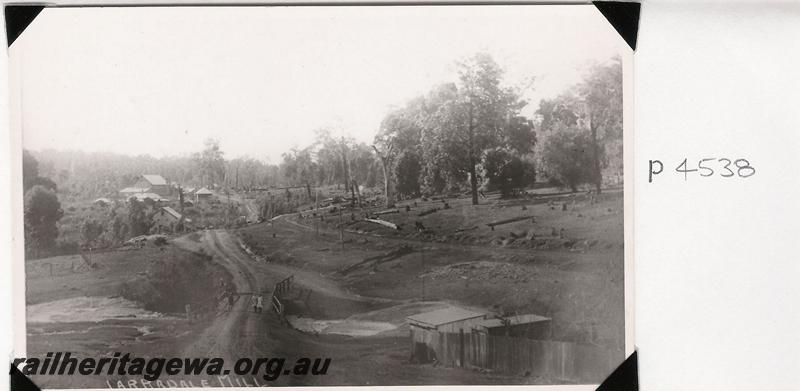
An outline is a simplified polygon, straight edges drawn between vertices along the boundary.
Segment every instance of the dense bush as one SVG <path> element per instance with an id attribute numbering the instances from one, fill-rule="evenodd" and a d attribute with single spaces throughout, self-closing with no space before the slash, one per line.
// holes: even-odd
<path id="1" fill-rule="evenodd" d="M 52 249 L 58 236 L 57 222 L 63 215 L 63 211 L 55 192 L 41 185 L 35 185 L 25 193 L 24 204 L 24 225 L 25 245 L 26 253 L 37 256 L 40 252 Z"/>
<path id="2" fill-rule="evenodd" d="M 485 188 L 490 191 L 500 190 L 502 197 L 507 197 L 535 182 L 535 168 L 533 162 L 509 151 L 501 148 L 497 148 L 488 151 L 484 154 L 483 165 L 484 176 L 486 179 Z"/>
<path id="3" fill-rule="evenodd" d="M 593 166 L 592 151 L 593 145 L 587 133 L 561 125 L 560 130 L 548 136 L 543 143 L 541 159 L 550 181 L 557 185 L 569 188 L 576 192 L 579 185 L 593 182 Z"/>

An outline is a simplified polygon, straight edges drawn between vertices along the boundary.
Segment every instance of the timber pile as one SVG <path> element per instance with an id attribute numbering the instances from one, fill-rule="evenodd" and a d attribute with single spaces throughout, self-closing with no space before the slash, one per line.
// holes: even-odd
<path id="1" fill-rule="evenodd" d="M 517 217 L 501 220 L 488 223 L 486 224 L 492 229 L 490 230 L 494 231 L 494 227 L 497 226 L 511 223 L 525 220 L 530 219 L 533 223 L 534 221 L 534 216 L 521 216 Z"/>
<path id="2" fill-rule="evenodd" d="M 383 220 L 379 219 L 375 219 L 367 218 L 363 220 L 365 221 L 381 225 L 395 230 L 399 230 L 399 228 L 396 224 Z"/>

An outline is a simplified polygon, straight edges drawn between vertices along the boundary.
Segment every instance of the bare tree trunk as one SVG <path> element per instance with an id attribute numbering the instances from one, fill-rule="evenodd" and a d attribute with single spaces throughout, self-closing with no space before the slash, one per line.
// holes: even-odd
<path id="1" fill-rule="evenodd" d="M 590 124 L 593 154 L 592 158 L 593 162 L 593 171 L 594 183 L 596 190 L 596 194 L 601 194 L 602 175 L 600 157 L 600 147 L 599 143 L 597 139 L 597 130 L 592 118 L 590 116 Z"/>
<path id="2" fill-rule="evenodd" d="M 350 191 L 349 185 L 350 187 L 350 180 L 349 169 L 348 165 L 346 148 L 343 137 L 341 146 L 342 150 L 342 164 L 344 177 L 345 193 Z"/>
<path id="3" fill-rule="evenodd" d="M 350 163 L 347 159 L 346 161 L 348 177 L 348 182 L 350 187 L 351 197 L 351 207 L 355 207 L 356 201 L 356 188 L 355 190 L 356 183 L 355 179 L 352 179 L 351 168 Z"/>
<path id="4" fill-rule="evenodd" d="M 353 186 L 355 189 L 359 207 L 362 207 L 362 200 L 358 183 L 356 180 L 353 180 Z"/>
<path id="5" fill-rule="evenodd" d="M 388 167 L 388 163 L 382 160 L 383 164 L 383 169 L 385 186 L 386 204 L 386 208 L 390 208 L 394 207 L 396 202 L 394 192 L 394 184 L 391 177 Z"/>
<path id="6" fill-rule="evenodd" d="M 469 167 L 470 181 L 472 201 L 472 205 L 479 205 L 478 194 L 478 187 L 476 171 L 476 164 L 474 156 L 474 133 L 475 127 L 473 117 L 473 108 L 470 104 L 469 111 L 468 145 L 469 161 Z"/>
<path id="7" fill-rule="evenodd" d="M 355 186 L 351 183 L 350 187 L 351 191 L 351 207 L 354 207 L 356 202 Z"/>
<path id="8" fill-rule="evenodd" d="M 235 189 L 239 190 L 239 164 L 237 164 L 235 174 Z"/>
<path id="9" fill-rule="evenodd" d="M 184 194 L 183 190 L 181 186 L 178 186 L 179 204 L 179 209 L 182 216 L 184 213 L 184 203 L 185 199 L 184 198 Z"/>
<path id="10" fill-rule="evenodd" d="M 471 191 L 472 205 L 479 205 L 478 197 L 477 182 L 476 165 L 471 157 L 470 159 L 470 166 L 469 170 L 470 178 Z"/>
<path id="11" fill-rule="evenodd" d="M 381 154 L 375 146 L 372 147 L 378 155 L 380 161 L 382 165 L 382 169 L 384 177 L 384 188 L 386 199 L 386 208 L 390 208 L 394 207 L 396 202 L 394 192 L 394 184 L 391 178 L 389 166 L 388 157 Z"/>

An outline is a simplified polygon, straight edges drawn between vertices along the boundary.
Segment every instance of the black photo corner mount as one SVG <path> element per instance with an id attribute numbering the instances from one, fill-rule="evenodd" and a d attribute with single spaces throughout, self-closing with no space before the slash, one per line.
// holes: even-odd
<path id="1" fill-rule="evenodd" d="M 41 389 L 36 385 L 25 375 L 15 366 L 12 363 L 10 366 L 10 391 L 41 391 Z"/>
<path id="2" fill-rule="evenodd" d="M 638 358 L 636 350 L 604 380 L 596 390 L 597 391 L 639 391 L 638 372 Z"/>
<path id="3" fill-rule="evenodd" d="M 640 10 L 641 4 L 636 2 L 598 1 L 591 2 L 606 18 L 631 48 L 632 50 L 636 49 Z M 4 10 L 5 16 L 7 43 L 9 48 L 41 12 L 46 7 L 42 5 L 6 5 Z M 638 369 L 637 352 L 633 352 L 614 372 L 600 384 L 596 391 L 638 391 Z M 15 366 L 10 365 L 10 391 L 42 391 L 34 383 Z"/>
<path id="4" fill-rule="evenodd" d="M 639 19 L 641 5 L 637 2 L 601 1 L 592 1 L 593 5 L 601 12 L 634 51 L 636 48 Z M 44 5 L 6 5 L 4 10 L 5 15 L 7 42 L 9 48 L 45 7 Z"/>
<path id="5" fill-rule="evenodd" d="M 631 48 L 635 52 L 638 33 L 639 20 L 641 4 L 637 2 L 599 1 L 593 1 L 592 3 L 605 17 Z"/>
<path id="6" fill-rule="evenodd" d="M 6 27 L 7 45 L 9 48 L 13 43 L 33 21 L 45 7 L 44 5 L 6 5 L 4 9 Z"/>

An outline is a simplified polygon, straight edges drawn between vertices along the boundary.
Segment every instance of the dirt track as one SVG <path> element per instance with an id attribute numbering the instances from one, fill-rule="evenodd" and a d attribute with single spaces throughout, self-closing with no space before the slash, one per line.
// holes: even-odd
<path id="1" fill-rule="evenodd" d="M 236 291 L 239 295 L 231 311 L 227 311 L 221 306 L 212 322 L 192 345 L 186 348 L 183 353 L 188 357 L 220 356 L 227 359 L 245 357 L 257 357 L 272 353 L 255 350 L 255 346 L 261 345 L 267 334 L 265 329 L 269 323 L 274 323 L 276 316 L 269 301 L 272 288 L 275 283 L 294 274 L 296 285 L 313 290 L 315 294 L 347 300 L 369 302 L 385 302 L 389 300 L 373 298 L 365 298 L 342 289 L 334 282 L 316 272 L 273 263 L 257 263 L 240 249 L 237 239 L 225 230 L 210 230 L 203 233 L 201 247 L 231 273 Z M 264 313 L 253 313 L 251 301 L 251 293 L 260 292 L 264 297 Z M 186 238 L 176 239 L 176 244 L 195 250 Z M 272 322 L 267 322 L 267 317 L 272 318 Z"/>
<path id="2" fill-rule="evenodd" d="M 251 294 L 242 294 L 238 298 L 229 312 L 219 312 L 212 323 L 193 344 L 183 352 L 188 357 L 199 357 L 220 356 L 227 359 L 252 356 L 251 348 L 255 345 L 250 339 L 257 338 L 264 333 L 259 333 L 259 328 L 263 326 L 263 318 L 266 313 L 258 314 L 253 312 L 250 302 Z M 232 274 L 236 292 L 249 293 L 258 292 L 261 288 L 256 280 L 255 271 L 249 263 L 245 255 L 235 247 L 227 243 L 230 239 L 224 231 L 205 231 L 202 242 L 203 246 L 214 259 L 226 268 Z"/>

